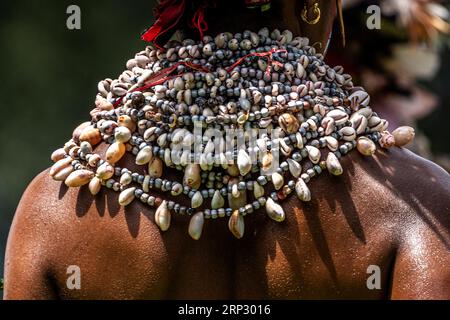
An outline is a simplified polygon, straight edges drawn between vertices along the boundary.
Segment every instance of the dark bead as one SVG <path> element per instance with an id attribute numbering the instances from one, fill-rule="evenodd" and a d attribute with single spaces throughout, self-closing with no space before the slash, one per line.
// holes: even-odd
<path id="1" fill-rule="evenodd" d="M 295 188 L 295 182 L 292 180 L 291 179 L 288 183 L 288 187 L 292 190 L 296 189 Z"/>
<path id="2" fill-rule="evenodd" d="M 275 201 L 279 200 L 278 199 L 278 197 L 277 192 L 271 192 L 270 197 Z"/>
<path id="3" fill-rule="evenodd" d="M 257 178 L 257 182 L 261 185 L 263 186 L 267 184 L 267 178 L 264 176 L 260 176 Z"/>
<path id="4" fill-rule="evenodd" d="M 348 150 L 347 146 L 343 145 L 342 144 L 339 148 L 339 150 L 341 153 L 341 154 L 345 155 L 348 151 Z"/>
<path id="5" fill-rule="evenodd" d="M 322 170 L 320 166 L 319 165 L 315 165 L 313 168 L 316 173 L 319 174 L 323 171 Z"/>

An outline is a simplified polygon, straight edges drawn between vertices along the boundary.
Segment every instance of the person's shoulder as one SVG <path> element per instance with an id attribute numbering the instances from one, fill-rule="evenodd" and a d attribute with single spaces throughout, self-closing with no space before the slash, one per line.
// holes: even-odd
<path id="1" fill-rule="evenodd" d="M 364 210 L 370 217 L 379 221 L 386 221 L 390 224 L 396 224 L 404 228 L 405 226 L 430 225 L 430 221 L 450 224 L 450 175 L 442 168 L 433 162 L 423 158 L 404 148 L 392 148 L 388 150 L 381 149 L 372 157 L 364 157 L 356 153 L 352 154 L 350 164 L 354 169 L 358 181 L 354 189 L 355 197 L 362 193 L 366 197 L 360 201 L 367 204 L 370 210 Z"/>
<path id="2" fill-rule="evenodd" d="M 441 167 L 435 163 L 416 154 L 404 148 L 393 148 L 385 152 L 378 152 L 376 156 L 377 161 L 382 166 L 387 178 L 394 183 L 402 183 L 404 191 L 416 191 L 420 194 L 432 196 L 431 192 L 447 192 L 447 196 L 450 191 L 450 175 Z"/>
<path id="3" fill-rule="evenodd" d="M 37 174 L 29 184 L 24 192 L 17 208 L 16 215 L 21 214 L 25 215 L 25 218 L 34 220 L 39 217 L 48 219 L 56 216 L 60 213 L 65 213 L 64 206 L 71 202 L 76 200 L 77 194 L 76 189 L 72 190 L 65 185 L 64 182 L 55 181 L 50 175 L 50 167 Z"/>

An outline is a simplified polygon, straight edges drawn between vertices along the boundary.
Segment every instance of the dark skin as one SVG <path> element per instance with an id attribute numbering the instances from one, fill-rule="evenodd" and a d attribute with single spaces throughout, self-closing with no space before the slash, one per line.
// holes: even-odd
<path id="1" fill-rule="evenodd" d="M 68 189 L 62 183 L 53 181 L 46 171 L 37 176 L 25 192 L 17 210 L 8 240 L 5 270 L 5 299 L 53 299 L 57 298 L 108 299 L 148 299 L 183 298 L 189 299 L 268 298 L 309 299 L 359 298 L 376 299 L 450 299 L 450 176 L 438 166 L 400 147 L 378 151 L 374 157 L 365 157 L 354 151 L 342 159 L 344 174 L 337 178 L 324 173 L 310 182 L 313 198 L 310 203 L 302 203 L 293 195 L 283 202 L 287 220 L 280 224 L 270 220 L 262 210 L 245 218 L 245 236 L 237 241 L 227 229 L 227 219 L 206 222 L 201 240 L 195 242 L 187 235 L 188 217 L 175 216 L 168 232 L 162 233 L 154 223 L 154 210 L 136 201 L 124 208 L 118 205 L 117 193 L 104 189 L 94 198 L 86 187 Z M 81 290 L 69 290 L 66 285 L 67 267 L 75 264 L 81 268 Z M 381 289 L 369 290 L 366 285 L 368 265 L 378 265 L 381 271 Z M 127 154 L 118 165 L 134 171 L 143 171 L 134 164 L 133 156 Z M 180 173 L 169 172 L 169 178 L 181 180 Z M 106 146 L 100 145 L 95 151 L 103 156 Z"/>

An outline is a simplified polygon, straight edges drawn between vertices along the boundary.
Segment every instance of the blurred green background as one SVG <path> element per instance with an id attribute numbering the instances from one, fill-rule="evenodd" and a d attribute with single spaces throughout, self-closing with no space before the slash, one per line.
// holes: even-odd
<path id="1" fill-rule="evenodd" d="M 51 1 L 25 0 L 7 1 L 1 0 L 0 5 L 0 105 L 2 117 L 0 128 L 0 144 L 3 148 L 0 152 L 0 279 L 3 274 L 4 254 L 7 236 L 14 212 L 24 190 L 33 177 L 51 164 L 49 157 L 52 151 L 67 141 L 76 125 L 87 120 L 96 94 L 98 81 L 108 77 L 116 78 L 125 68 L 125 62 L 145 46 L 139 38 L 141 32 L 152 23 L 154 1 L 122 1 L 116 0 L 86 1 Z M 68 30 L 66 26 L 66 8 L 73 3 L 81 8 L 81 30 Z"/>
<path id="2" fill-rule="evenodd" d="M 97 82 L 107 77 L 115 78 L 124 70 L 126 61 L 145 46 L 139 39 L 140 32 L 151 24 L 154 1 L 122 1 L 116 0 L 86 1 L 51 1 L 25 0 L 7 1 L 1 0 L 0 5 L 0 70 L 1 74 L 0 93 L 1 122 L 0 127 L 0 228 L 0 278 L 3 273 L 3 262 L 6 239 L 15 209 L 25 188 L 34 176 L 51 164 L 49 157 L 52 151 L 67 141 L 76 125 L 88 119 L 97 89 Z M 448 122 L 450 118 L 450 93 L 448 89 L 450 70 L 449 51 L 447 47 L 443 53 L 445 58 L 438 76 L 428 86 L 441 97 L 441 106 L 419 124 L 421 128 L 431 140 L 433 151 L 439 153 L 450 153 Z M 70 30 L 66 29 L 67 7 L 74 4 L 81 8 L 81 30 Z M 347 26 L 349 36 L 351 36 L 351 26 Z"/>

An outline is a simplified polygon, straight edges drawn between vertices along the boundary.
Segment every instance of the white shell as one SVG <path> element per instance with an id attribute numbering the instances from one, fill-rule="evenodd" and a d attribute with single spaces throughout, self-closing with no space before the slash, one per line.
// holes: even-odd
<path id="1" fill-rule="evenodd" d="M 94 175 L 92 171 L 84 169 L 80 170 L 77 170 L 71 173 L 70 174 L 65 180 L 65 184 L 69 187 L 80 187 L 84 185 L 88 184 Z"/>
<path id="2" fill-rule="evenodd" d="M 339 132 L 342 136 L 342 139 L 345 141 L 352 141 L 356 139 L 356 132 L 354 128 L 352 127 L 343 127 L 343 128 L 339 130 Z"/>
<path id="3" fill-rule="evenodd" d="M 57 181 L 62 181 L 66 180 L 69 175 L 74 171 L 74 168 L 70 165 L 66 167 L 61 169 L 53 175 L 53 179 Z"/>
<path id="4" fill-rule="evenodd" d="M 330 152 L 329 152 L 326 160 L 326 164 L 328 171 L 332 174 L 337 176 L 342 174 L 343 173 L 343 169 L 338 159 L 334 153 Z"/>
<path id="5" fill-rule="evenodd" d="M 145 147 L 139 151 L 136 157 L 135 162 L 138 165 L 144 165 L 148 163 L 152 160 L 153 156 L 152 148 L 149 146 L 147 146 Z"/>
<path id="6" fill-rule="evenodd" d="M 51 160 L 56 163 L 58 161 L 62 159 L 66 156 L 66 152 L 65 152 L 64 148 L 59 148 L 53 152 L 51 156 Z"/>
<path id="7" fill-rule="evenodd" d="M 292 159 L 289 158 L 285 161 L 287 161 L 289 168 L 289 170 L 292 176 L 296 178 L 297 178 L 300 176 L 302 169 L 301 165 L 296 161 Z"/>
<path id="8" fill-rule="evenodd" d="M 285 156 L 289 156 L 292 151 L 292 148 L 288 146 L 284 139 L 278 139 L 279 144 L 281 153 Z"/>
<path id="9" fill-rule="evenodd" d="M 121 126 L 116 128 L 114 133 L 115 139 L 118 142 L 125 143 L 129 141 L 131 137 L 131 132 L 127 127 Z"/>
<path id="10" fill-rule="evenodd" d="M 285 220 L 285 213 L 282 207 L 278 204 L 271 198 L 268 198 L 266 202 L 265 209 L 266 207 L 266 212 L 270 218 L 278 222 L 281 222 Z"/>
<path id="11" fill-rule="evenodd" d="M 338 140 L 331 136 L 325 136 L 324 138 L 326 142 L 326 144 L 329 150 L 333 151 L 337 151 L 338 150 L 339 144 Z"/>
<path id="12" fill-rule="evenodd" d="M 210 170 L 209 169 L 209 166 L 206 155 L 205 154 L 201 154 L 200 159 L 200 166 L 201 170 L 206 171 Z"/>
<path id="13" fill-rule="evenodd" d="M 237 165 L 242 176 L 244 176 L 249 173 L 252 167 L 251 159 L 250 157 L 245 150 L 241 149 L 240 148 L 238 155 L 237 161 Z"/>
<path id="14" fill-rule="evenodd" d="M 216 190 L 212 198 L 211 203 L 211 207 L 212 209 L 216 209 L 223 208 L 225 201 L 219 190 Z"/>
<path id="15" fill-rule="evenodd" d="M 178 128 L 176 129 L 175 129 L 172 135 L 172 136 L 171 140 L 173 144 L 178 144 L 182 142 L 185 137 L 186 133 L 187 130 Z"/>
<path id="16" fill-rule="evenodd" d="M 192 145 L 193 144 L 195 139 L 193 134 L 191 133 L 187 133 L 182 142 L 182 145 L 187 147 Z"/>
<path id="17" fill-rule="evenodd" d="M 149 184 L 151 177 L 149 175 L 145 175 L 144 178 L 142 185 L 142 189 L 144 192 L 148 192 L 150 191 L 149 188 Z"/>
<path id="18" fill-rule="evenodd" d="M 240 215 L 238 210 L 235 210 L 230 217 L 228 224 L 229 229 L 234 236 L 238 239 L 242 238 L 244 234 L 245 228 L 244 219 L 242 215 Z"/>
<path id="19" fill-rule="evenodd" d="M 373 112 L 371 108 L 369 107 L 364 107 L 366 108 L 362 108 L 355 112 L 358 114 L 361 114 L 362 115 L 368 119 L 372 116 Z"/>
<path id="20" fill-rule="evenodd" d="M 392 134 L 395 140 L 395 145 L 399 147 L 401 147 L 409 143 L 414 139 L 415 133 L 414 129 L 412 127 L 406 126 L 402 126 L 395 129 L 392 133 Z"/>
<path id="21" fill-rule="evenodd" d="M 156 157 L 155 156 L 149 164 L 148 169 L 148 175 L 153 178 L 159 178 L 162 176 L 163 168 L 162 160 L 160 158 Z"/>
<path id="22" fill-rule="evenodd" d="M 361 107 L 368 106 L 370 102 L 370 98 L 369 94 L 365 91 L 362 90 L 358 90 L 351 94 L 348 98 L 349 99 L 351 103 L 351 107 L 353 110 L 357 110 Z"/>
<path id="23" fill-rule="evenodd" d="M 171 150 L 168 148 L 166 148 L 164 154 L 164 164 L 165 162 L 166 166 L 170 166 L 169 167 L 173 165 L 173 163 L 171 157 Z"/>
<path id="24" fill-rule="evenodd" d="M 254 181 L 253 186 L 253 190 L 255 199 L 257 199 L 263 196 L 265 191 L 264 190 L 263 186 L 262 186 L 256 181 Z"/>
<path id="25" fill-rule="evenodd" d="M 111 178 L 114 174 L 114 167 L 112 167 L 109 163 L 105 162 L 97 168 L 96 174 L 101 180 L 105 180 Z"/>
<path id="26" fill-rule="evenodd" d="M 165 146 L 167 142 L 167 133 L 163 133 L 165 134 L 161 134 L 157 139 L 157 144 L 161 147 L 165 147 Z"/>
<path id="27" fill-rule="evenodd" d="M 328 116 L 326 116 L 322 119 L 321 124 L 322 128 L 325 130 L 325 134 L 328 135 L 330 135 L 334 130 L 336 125 L 335 124 L 335 120 L 332 118 Z"/>
<path id="28" fill-rule="evenodd" d="M 376 149 L 376 146 L 374 142 L 368 138 L 364 136 L 362 136 L 357 139 L 357 144 L 356 146 L 358 151 L 362 154 L 366 156 L 371 156 L 375 153 Z"/>
<path id="29" fill-rule="evenodd" d="M 183 190 L 183 186 L 179 183 L 176 183 L 176 184 L 172 186 L 171 195 L 173 196 L 177 196 L 181 194 Z"/>
<path id="30" fill-rule="evenodd" d="M 304 145 L 303 140 L 303 138 L 300 132 L 297 132 L 296 135 L 296 144 L 297 148 L 302 149 Z"/>
<path id="31" fill-rule="evenodd" d="M 305 73 L 305 69 L 302 64 L 298 63 L 297 64 L 296 74 L 297 78 L 302 79 L 304 77 Z"/>
<path id="32" fill-rule="evenodd" d="M 136 188 L 134 187 L 130 188 L 128 188 L 122 191 L 119 196 L 119 204 L 122 206 L 126 206 L 132 202 L 135 198 L 135 192 Z"/>
<path id="33" fill-rule="evenodd" d="M 92 195 L 94 195 L 98 194 L 101 188 L 101 180 L 97 177 L 93 177 L 90 182 L 89 185 L 89 189 Z"/>
<path id="34" fill-rule="evenodd" d="M 271 177 L 272 177 L 272 182 L 276 190 L 280 190 L 284 183 L 284 179 L 282 175 L 276 172 L 274 172 Z"/>
<path id="35" fill-rule="evenodd" d="M 54 177 L 59 171 L 70 166 L 71 168 L 71 162 L 74 160 L 70 157 L 69 157 L 56 161 L 58 162 L 54 163 L 49 172 L 50 176 Z"/>
<path id="36" fill-rule="evenodd" d="M 159 207 L 157 209 L 155 213 L 155 222 L 162 231 L 166 231 L 169 229 L 171 220 L 171 214 L 167 207 L 167 201 L 163 200 Z"/>
<path id="37" fill-rule="evenodd" d="M 230 181 L 229 184 L 231 183 L 232 185 L 232 194 L 228 194 L 228 204 L 230 208 L 234 209 L 238 209 L 241 207 L 245 206 L 247 203 L 247 194 L 245 190 L 241 191 L 238 190 L 237 185 L 238 180 L 234 177 L 235 181 Z M 233 191 L 238 191 L 238 196 L 237 193 Z"/>
<path id="38" fill-rule="evenodd" d="M 188 231 L 189 235 L 195 240 L 199 240 L 201 236 L 203 228 L 204 222 L 204 217 L 203 212 L 198 212 L 192 216 L 190 220 Z"/>
<path id="39" fill-rule="evenodd" d="M 364 133 L 368 125 L 368 121 L 367 118 L 360 114 L 356 113 L 351 116 L 350 121 L 352 124 L 352 126 L 355 130 L 357 135 Z"/>
<path id="40" fill-rule="evenodd" d="M 267 172 L 271 171 L 273 168 L 272 169 L 273 161 L 273 157 L 272 152 L 269 151 L 262 156 L 261 163 L 261 167 L 262 171 Z"/>
<path id="41" fill-rule="evenodd" d="M 306 148 L 308 151 L 308 156 L 312 163 L 316 164 L 320 161 L 321 153 L 319 149 L 315 147 L 311 146 L 306 146 Z"/>
<path id="42" fill-rule="evenodd" d="M 123 185 L 127 185 L 131 183 L 132 181 L 132 177 L 130 173 L 129 172 L 125 172 L 125 173 L 121 175 L 120 180 L 120 184 Z"/>
<path id="43" fill-rule="evenodd" d="M 190 153 L 190 150 L 186 150 L 184 151 L 183 151 L 180 157 L 180 163 L 183 167 L 184 166 L 188 165 Z"/>
<path id="44" fill-rule="evenodd" d="M 183 184 L 193 189 L 197 189 L 200 187 L 201 183 L 201 169 L 199 164 L 188 164 L 185 169 L 185 171 L 183 180 Z"/>
<path id="45" fill-rule="evenodd" d="M 257 139 L 256 143 L 258 147 L 260 152 L 265 153 L 267 152 L 267 143 L 266 139 L 262 138 L 258 139 Z"/>
<path id="46" fill-rule="evenodd" d="M 200 191 L 196 191 L 191 200 L 191 206 L 192 208 L 196 208 L 200 207 L 203 203 L 203 197 Z"/>
<path id="47" fill-rule="evenodd" d="M 106 152 L 106 159 L 110 164 L 114 164 L 120 160 L 124 155 L 126 151 L 126 148 L 124 144 L 120 142 L 115 142 L 109 146 Z"/>
<path id="48" fill-rule="evenodd" d="M 335 109 L 328 112 L 327 116 L 330 117 L 335 120 L 335 125 L 338 126 L 345 124 L 349 117 L 347 113 L 344 111 L 339 109 Z"/>
<path id="49" fill-rule="evenodd" d="M 204 155 L 205 154 L 213 153 L 215 149 L 215 145 L 213 140 L 209 140 L 206 145 L 203 151 Z"/>
<path id="50" fill-rule="evenodd" d="M 302 178 L 298 179 L 296 184 L 295 187 L 296 192 L 299 199 L 306 202 L 311 200 L 311 194 L 310 190 L 306 184 Z"/>

